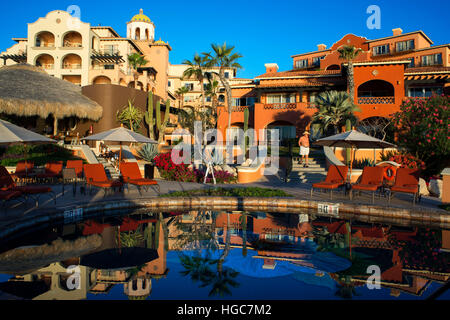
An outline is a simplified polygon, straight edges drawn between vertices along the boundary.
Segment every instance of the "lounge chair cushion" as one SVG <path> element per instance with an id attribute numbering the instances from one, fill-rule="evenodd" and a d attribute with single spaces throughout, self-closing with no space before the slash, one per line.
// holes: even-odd
<path id="1" fill-rule="evenodd" d="M 404 186 L 395 186 L 391 187 L 391 191 L 397 192 L 408 193 L 413 193 L 413 194 L 418 192 L 418 186 L 410 186 L 406 185 Z"/>
<path id="2" fill-rule="evenodd" d="M 145 179 L 141 178 L 142 179 L 131 179 L 126 182 L 131 184 L 141 186 L 148 185 L 156 185 L 158 184 L 157 181 L 149 179 Z"/>
<path id="3" fill-rule="evenodd" d="M 114 180 L 110 180 L 108 181 L 95 181 L 89 182 L 90 185 L 102 188 L 120 187 L 123 185 L 120 181 Z"/>
<path id="4" fill-rule="evenodd" d="M 334 183 L 324 182 L 321 182 L 313 184 L 313 188 L 333 189 L 335 189 L 343 185 L 343 183 Z"/>
<path id="5" fill-rule="evenodd" d="M 357 184 L 352 186 L 352 189 L 361 190 L 372 191 L 376 191 L 380 186 L 381 185 L 373 184 Z"/>

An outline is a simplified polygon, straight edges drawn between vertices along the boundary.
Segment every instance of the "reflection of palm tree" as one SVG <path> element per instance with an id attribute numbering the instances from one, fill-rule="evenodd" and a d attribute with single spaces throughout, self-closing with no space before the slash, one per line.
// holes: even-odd
<path id="1" fill-rule="evenodd" d="M 247 222 L 249 214 L 247 212 L 243 212 L 240 217 L 240 222 L 242 229 L 242 240 L 243 244 L 242 253 L 243 257 L 246 257 L 247 255 Z"/>
<path id="2" fill-rule="evenodd" d="M 230 247 L 231 235 L 229 231 L 230 221 L 229 215 L 227 213 L 227 231 L 225 247 L 219 258 L 219 259 L 210 259 L 211 246 L 210 248 L 211 241 L 207 241 L 209 245 L 206 249 L 206 257 L 200 257 L 200 252 L 197 252 L 197 256 L 191 257 L 181 254 L 180 259 L 181 263 L 185 270 L 181 272 L 185 276 L 189 275 L 194 282 L 200 282 L 200 287 L 213 286 L 208 296 L 213 296 L 218 295 L 222 296 L 226 294 L 229 295 L 231 294 L 230 286 L 234 288 L 240 286 L 234 279 L 239 273 L 233 270 L 223 268 L 223 264 L 230 251 Z M 216 271 L 213 271 L 212 266 L 216 264 Z"/>

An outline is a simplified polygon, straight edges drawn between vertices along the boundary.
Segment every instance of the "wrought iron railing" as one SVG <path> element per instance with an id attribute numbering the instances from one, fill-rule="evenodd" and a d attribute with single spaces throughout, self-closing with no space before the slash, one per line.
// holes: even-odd
<path id="1" fill-rule="evenodd" d="M 394 104 L 395 102 L 395 98 L 391 96 L 387 97 L 358 97 L 358 104 Z"/>
<path id="2" fill-rule="evenodd" d="M 233 106 L 232 108 L 232 112 L 244 112 L 245 110 L 246 108 L 247 110 L 248 106 Z"/>
<path id="3" fill-rule="evenodd" d="M 271 104 L 264 104 L 264 109 L 267 110 L 290 110 L 298 108 L 296 103 L 273 103 Z"/>

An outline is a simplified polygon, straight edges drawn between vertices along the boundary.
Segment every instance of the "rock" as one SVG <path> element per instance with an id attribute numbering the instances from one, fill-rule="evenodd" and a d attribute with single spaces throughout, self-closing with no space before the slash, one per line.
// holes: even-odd
<path id="1" fill-rule="evenodd" d="M 429 193 L 427 185 L 424 179 L 420 178 L 419 180 L 420 194 L 420 195 L 429 196 L 430 193 Z"/>
<path id="2" fill-rule="evenodd" d="M 441 179 L 431 179 L 429 185 L 428 189 L 431 195 L 433 195 L 437 197 L 442 198 L 442 194 L 443 182 Z"/>

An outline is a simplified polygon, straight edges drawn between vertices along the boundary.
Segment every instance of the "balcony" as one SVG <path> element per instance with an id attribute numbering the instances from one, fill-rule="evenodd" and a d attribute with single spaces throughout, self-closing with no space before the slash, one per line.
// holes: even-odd
<path id="1" fill-rule="evenodd" d="M 358 97 L 358 104 L 395 104 L 395 100 L 394 96 L 388 96 L 384 97 Z"/>
<path id="2" fill-rule="evenodd" d="M 83 68 L 82 67 L 82 65 L 80 64 L 63 64 L 63 69 L 75 70 Z"/>
<path id="3" fill-rule="evenodd" d="M 264 104 L 263 109 L 266 110 L 291 110 L 304 108 L 309 109 L 316 109 L 317 105 L 311 102 L 300 102 L 298 103 L 278 103 Z"/>

